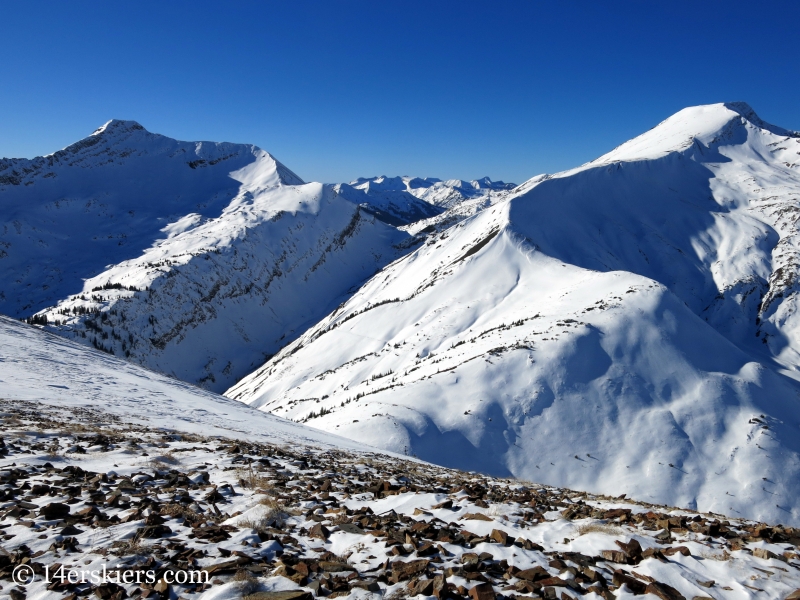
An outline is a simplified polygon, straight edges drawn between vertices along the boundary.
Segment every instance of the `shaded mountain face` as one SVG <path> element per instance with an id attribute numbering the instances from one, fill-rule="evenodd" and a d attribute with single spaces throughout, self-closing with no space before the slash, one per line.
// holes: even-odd
<path id="1" fill-rule="evenodd" d="M 444 211 L 414 197 L 387 205 L 351 187 L 306 183 L 262 149 L 247 145 L 176 141 L 147 131 L 132 121 L 111 121 L 82 141 L 52 155 L 31 160 L 5 160 L 0 163 L 0 208 L 4 223 L 0 244 L 0 311 L 15 317 L 30 317 L 60 334 L 211 390 L 224 391 L 337 306 L 373 274 L 417 245 L 417 238 L 396 228 Z"/>
<path id="2" fill-rule="evenodd" d="M 796 215 L 800 205 L 800 137 L 762 122 L 746 104 L 721 104 L 687 109 L 597 160 L 567 172 L 537 177 L 516 188 L 509 196 L 448 229 L 431 234 L 423 246 L 384 269 L 341 306 L 226 394 L 257 407 L 354 439 L 442 464 L 611 494 L 625 493 L 643 500 L 778 522 L 800 523 L 800 387 L 792 374 L 798 369 L 795 313 Z"/>

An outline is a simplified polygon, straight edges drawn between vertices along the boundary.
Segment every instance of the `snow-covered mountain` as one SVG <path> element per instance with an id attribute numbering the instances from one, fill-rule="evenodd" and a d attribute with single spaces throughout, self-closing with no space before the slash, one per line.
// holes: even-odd
<path id="1" fill-rule="evenodd" d="M 263 186 L 303 184 L 301 180 L 264 151 L 253 146 L 199 142 L 181 142 L 148 132 L 134 121 L 112 120 L 84 139 L 53 154 L 33 159 L 0 159 L 0 205 L 3 227 L 0 237 L 0 312 L 17 317 L 27 316 L 83 289 L 81 280 L 99 274 L 110 265 L 138 256 L 157 240 L 169 237 L 219 215 L 240 192 L 242 183 L 229 174 L 263 172 Z"/>
<path id="2" fill-rule="evenodd" d="M 515 189 L 508 198 L 444 231 L 430 235 L 426 244 L 373 277 L 357 294 L 226 394 L 274 413 L 358 440 L 442 464 L 612 494 L 626 493 L 644 500 L 777 522 L 800 523 L 800 386 L 794 378 L 800 346 L 795 308 L 798 247 L 796 217 L 800 208 L 800 135 L 763 123 L 747 105 L 736 103 L 688 108 L 597 160 L 567 172 L 536 177 Z"/>
<path id="3" fill-rule="evenodd" d="M 375 272 L 416 245 L 416 238 L 396 227 L 443 211 L 412 196 L 388 206 L 353 188 L 306 183 L 261 149 L 245 145 L 178 141 L 152 133 L 132 121 L 111 121 L 84 140 L 52 155 L 31 160 L 4 160 L 0 165 L 0 208 L 4 224 L 0 242 L 0 312 L 48 323 L 51 330 L 183 380 L 222 392 L 338 305 Z"/>
<path id="4" fill-rule="evenodd" d="M 369 178 L 359 178 L 349 184 L 354 187 L 363 191 L 372 197 L 377 198 L 382 196 L 388 198 L 393 196 L 400 197 L 406 194 L 416 197 L 432 205 L 445 208 L 451 208 L 469 199 L 482 198 L 486 199 L 504 195 L 515 187 L 515 184 L 498 181 L 492 181 L 488 176 L 478 180 L 467 181 L 455 179 L 443 181 L 435 178 L 404 177 L 395 177 L 380 176 Z"/>
<path id="5" fill-rule="evenodd" d="M 443 181 L 435 178 L 401 177 L 392 177 L 380 176 L 371 178 L 360 178 L 350 183 L 350 187 L 360 190 L 369 196 L 373 205 L 393 205 L 412 206 L 413 198 L 417 198 L 438 209 L 429 214 L 415 213 L 418 218 L 407 219 L 407 223 L 399 223 L 401 229 L 415 235 L 420 234 L 427 234 L 443 230 L 481 211 L 506 198 L 516 185 L 499 181 L 493 182 L 487 177 L 469 182 L 457 179 Z"/>

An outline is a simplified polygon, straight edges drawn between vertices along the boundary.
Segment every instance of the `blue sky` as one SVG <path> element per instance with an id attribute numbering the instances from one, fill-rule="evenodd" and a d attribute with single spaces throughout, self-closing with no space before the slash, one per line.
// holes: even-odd
<path id="1" fill-rule="evenodd" d="M 585 162 L 649 128 L 684 106 L 731 100 L 747 100 L 765 121 L 800 130 L 800 62 L 797 49 L 798 2 L 613 2 L 462 2 L 403 0 L 293 2 L 134 2 L 28 1 L 3 3 L 0 25 L 0 156 L 29 157 L 54 151 L 81 138 L 110 118 L 136 119 L 150 130 L 181 139 L 257 143 L 307 180 L 347 181 L 359 176 L 403 174 L 467 179 L 485 176 L 518 183 L 539 173 L 557 171 Z"/>

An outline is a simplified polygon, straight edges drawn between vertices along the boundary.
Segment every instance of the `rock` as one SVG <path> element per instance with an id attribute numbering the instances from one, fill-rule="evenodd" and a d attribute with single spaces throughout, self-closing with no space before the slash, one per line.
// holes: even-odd
<path id="1" fill-rule="evenodd" d="M 54 519 L 61 519 L 70 514 L 70 506 L 62 503 L 55 502 L 47 505 L 39 509 L 39 515 L 49 520 Z"/>
<path id="2" fill-rule="evenodd" d="M 146 526 L 139 529 L 136 535 L 141 539 L 154 539 L 162 537 L 173 532 L 167 525 L 154 525 L 152 526 Z"/>
<path id="3" fill-rule="evenodd" d="M 477 553 L 471 552 L 466 552 L 461 555 L 460 559 L 461 563 L 465 569 L 470 570 L 476 570 L 480 562 L 480 559 Z"/>
<path id="4" fill-rule="evenodd" d="M 289 591 L 265 592 L 258 592 L 248 595 L 248 600 L 313 600 L 313 595 L 309 592 L 305 590 L 291 590 Z"/>
<path id="5" fill-rule="evenodd" d="M 204 567 L 202 569 L 210 574 L 208 575 L 237 571 L 242 566 L 248 564 L 253 561 L 248 557 L 239 556 L 234 559 L 229 560 Z"/>
<path id="6" fill-rule="evenodd" d="M 319 522 L 308 531 L 308 537 L 324 540 L 322 541 L 327 540 L 330 534 L 329 530 Z"/>
<path id="7" fill-rule="evenodd" d="M 321 584 L 320 580 L 315 580 L 308 583 L 306 587 L 311 590 L 314 595 L 316 596 L 320 595 L 320 588 Z"/>
<path id="8" fill-rule="evenodd" d="M 396 561 L 391 564 L 392 573 L 391 580 L 395 583 L 405 580 L 411 579 L 414 576 L 423 573 L 431 562 L 425 559 L 419 559 L 406 562 L 400 561 Z"/>
<path id="9" fill-rule="evenodd" d="M 495 593 L 491 584 L 487 583 L 481 583 L 469 589 L 469 595 L 472 600 L 495 600 Z"/>
<path id="10" fill-rule="evenodd" d="M 350 583 L 350 589 L 363 589 L 372 592 L 379 592 L 381 589 L 380 585 L 375 581 L 354 581 Z"/>
<path id="11" fill-rule="evenodd" d="M 413 595 L 420 595 L 429 596 L 433 595 L 434 585 L 434 579 L 424 579 L 418 581 L 413 590 Z"/>
<path id="12" fill-rule="evenodd" d="M 537 565 L 537 566 L 528 569 L 522 570 L 516 573 L 516 577 L 522 580 L 531 581 L 535 581 L 551 577 L 547 570 L 542 567 Z"/>
<path id="13" fill-rule="evenodd" d="M 466 520 L 494 521 L 492 518 L 482 513 L 468 513 L 461 519 Z"/>
<path id="14" fill-rule="evenodd" d="M 779 557 L 776 554 L 764 548 L 755 548 L 753 551 L 753 556 L 766 560 Z"/>
<path id="15" fill-rule="evenodd" d="M 432 542 L 426 542 L 418 546 L 416 551 L 418 556 L 429 556 L 437 553 L 437 548 Z"/>
<path id="16" fill-rule="evenodd" d="M 528 550 L 544 551 L 544 547 L 525 538 L 519 537 L 515 543 L 519 545 L 525 549 Z"/>
<path id="17" fill-rule="evenodd" d="M 609 519 L 626 518 L 632 513 L 631 509 L 612 509 L 604 511 L 603 515 L 603 519 Z"/>
<path id="18" fill-rule="evenodd" d="M 446 579 L 444 575 L 436 575 L 433 580 L 433 595 L 438 599 L 442 600 L 446 598 L 448 594 L 448 587 Z"/>
<path id="19" fill-rule="evenodd" d="M 657 548 L 649 548 L 643 551 L 642 556 L 641 555 L 642 560 L 649 558 L 655 558 L 662 562 L 667 562 L 667 561 L 663 554 L 661 550 Z"/>
<path id="20" fill-rule="evenodd" d="M 453 499 L 449 499 L 442 502 L 431 507 L 433 509 L 452 509 L 453 505 Z"/>
<path id="21" fill-rule="evenodd" d="M 679 553 L 685 556 L 691 556 L 691 552 L 687 547 L 683 546 L 678 546 L 676 547 L 672 547 L 663 549 L 662 552 L 665 556 L 671 556 L 677 553 Z"/>
<path id="22" fill-rule="evenodd" d="M 321 569 L 326 572 L 335 572 L 356 571 L 356 569 L 350 565 L 345 563 L 328 561 L 320 561 L 318 564 Z"/>
<path id="23" fill-rule="evenodd" d="M 626 574 L 620 570 L 616 570 L 613 575 L 612 581 L 615 586 L 620 587 L 623 585 L 627 585 L 630 592 L 637 595 L 644 594 L 647 588 L 647 584 Z"/>
<path id="24" fill-rule="evenodd" d="M 655 534 L 653 537 L 658 540 L 662 542 L 667 542 L 672 538 L 668 529 L 662 529 L 662 530 Z"/>
<path id="25" fill-rule="evenodd" d="M 150 513 L 145 519 L 145 525 L 159 525 L 165 523 L 165 519 L 160 515 L 156 513 Z"/>
<path id="26" fill-rule="evenodd" d="M 62 529 L 60 533 L 64 536 L 72 536 L 77 535 L 84 532 L 73 525 L 68 525 Z"/>
<path id="27" fill-rule="evenodd" d="M 636 539 L 632 539 L 627 543 L 617 540 L 614 541 L 622 550 L 632 564 L 640 561 L 642 556 L 642 549 L 640 544 Z"/>
<path id="28" fill-rule="evenodd" d="M 728 544 L 732 551 L 740 550 L 745 547 L 745 543 L 743 539 L 736 537 L 738 538 L 732 538 L 728 540 Z"/>
<path id="29" fill-rule="evenodd" d="M 501 530 L 493 529 L 490 535 L 490 539 L 494 540 L 496 542 L 504 546 L 508 544 L 508 534 Z"/>
<path id="30" fill-rule="evenodd" d="M 663 600 L 686 600 L 685 597 L 674 588 L 666 584 L 658 582 L 651 582 L 646 587 L 645 593 L 654 595 Z"/>
<path id="31" fill-rule="evenodd" d="M 94 594 L 102 600 L 119 600 L 128 596 L 124 588 L 117 584 L 110 582 L 96 586 L 94 589 Z"/>
<path id="32" fill-rule="evenodd" d="M 343 523 L 338 526 L 338 529 L 347 533 L 362 535 L 365 535 L 365 531 L 361 528 L 354 524 L 348 523 Z"/>
<path id="33" fill-rule="evenodd" d="M 13 600 L 25 600 L 26 596 L 25 592 L 18 590 L 20 589 L 12 588 L 9 591 L 9 597 Z"/>
<path id="34" fill-rule="evenodd" d="M 51 487 L 46 484 L 36 484 L 31 487 L 30 493 L 33 495 L 38 496 L 46 495 L 50 493 Z"/>
<path id="35" fill-rule="evenodd" d="M 597 583 L 601 583 L 605 584 L 605 579 L 602 574 L 594 569 L 587 566 L 581 568 L 581 572 L 590 582 Z"/>
<path id="36" fill-rule="evenodd" d="M 798 589 L 786 596 L 785 600 L 800 600 L 800 589 Z"/>
<path id="37" fill-rule="evenodd" d="M 613 550 L 602 550 L 601 553 L 602 558 L 608 561 L 618 563 L 627 563 L 628 559 L 627 555 L 623 551 Z"/>

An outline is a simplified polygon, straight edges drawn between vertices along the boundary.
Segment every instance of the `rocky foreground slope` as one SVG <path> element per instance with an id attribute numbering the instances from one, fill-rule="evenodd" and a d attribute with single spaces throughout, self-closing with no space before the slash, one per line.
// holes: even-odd
<path id="1" fill-rule="evenodd" d="M 2 483 L 0 580 L 10 598 L 72 598 L 91 594 L 99 598 L 249 598 L 253 600 L 308 600 L 314 597 L 427 597 L 477 600 L 543 598 L 626 598 L 643 594 L 665 600 L 724 598 L 797 598 L 800 585 L 799 530 L 710 515 L 454 471 L 377 454 L 181 434 L 180 429 L 144 427 L 93 409 L 67 411 L 54 403 L 2 401 L 0 477 Z M 33 581 L 26 586 L 16 586 L 11 572 L 25 564 Z M 92 581 L 91 571 L 100 572 L 107 567 L 107 582 Z M 180 570 L 190 574 L 180 583 Z"/>
<path id="2" fill-rule="evenodd" d="M 304 600 L 319 597 L 387 598 L 422 597 L 442 599 L 625 598 L 642 595 L 665 600 L 743 598 L 798 598 L 800 585 L 800 530 L 542 485 L 452 470 L 379 452 L 258 411 L 19 324 L 5 322 L 0 351 L 0 593 L 14 600 L 87 597 L 118 598 Z"/>

